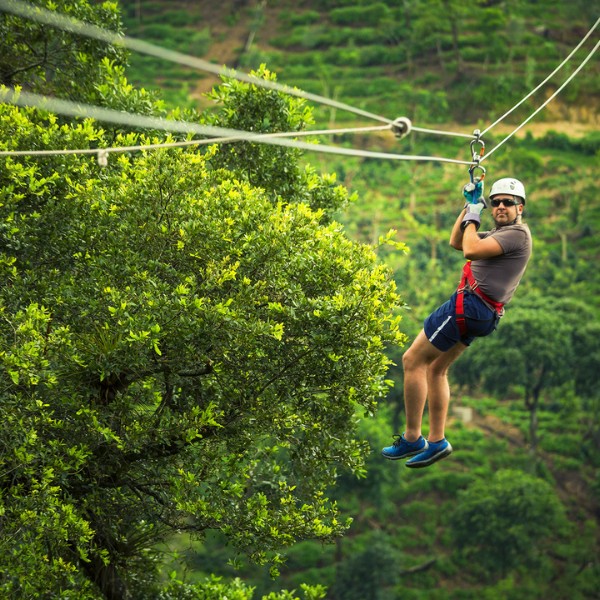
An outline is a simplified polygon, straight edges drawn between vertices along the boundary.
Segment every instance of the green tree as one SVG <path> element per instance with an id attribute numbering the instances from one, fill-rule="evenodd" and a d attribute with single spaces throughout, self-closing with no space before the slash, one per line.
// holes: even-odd
<path id="1" fill-rule="evenodd" d="M 537 446 L 538 414 L 544 392 L 558 388 L 574 381 L 576 358 L 573 351 L 573 333 L 578 326 L 574 319 L 567 316 L 567 311 L 561 310 L 558 301 L 536 297 L 508 309 L 496 332 L 481 342 L 480 352 L 470 354 L 461 360 L 460 367 L 455 370 L 455 376 L 458 382 L 472 385 L 477 381 L 483 382 L 488 390 L 505 395 L 519 385 L 523 390 L 523 399 L 530 416 L 529 431 L 531 451 L 535 453 Z M 585 327 L 588 323 L 584 320 L 579 323 L 579 327 Z"/>
<path id="2" fill-rule="evenodd" d="M 334 600 L 381 600 L 390 596 L 390 590 L 398 579 L 398 567 L 390 568 L 390 564 L 398 565 L 401 557 L 398 552 L 383 535 L 377 532 L 367 541 L 365 549 L 355 550 L 349 558 L 340 564 L 337 571 L 335 583 L 330 590 L 330 597 Z"/>
<path id="3" fill-rule="evenodd" d="M 385 345 L 398 341 L 397 324 L 390 314 L 397 300 L 394 284 L 369 247 L 348 241 L 340 226 L 302 203 L 273 202 L 265 193 L 235 179 L 235 174 L 209 168 L 214 154 L 174 151 L 121 158 L 102 174 L 89 158 L 69 157 L 59 172 L 42 177 L 38 159 L 7 160 L 3 175 L 3 246 L 2 401 L 4 409 L 2 480 L 3 573 L 13 573 L 3 590 L 8 593 L 34 593 L 38 585 L 57 590 L 93 581 L 106 597 L 119 597 L 150 582 L 150 547 L 174 530 L 222 529 L 236 546 L 261 562 L 298 538 L 313 537 L 329 540 L 345 530 L 325 493 L 340 467 L 360 471 L 367 447 L 355 439 L 356 410 L 373 411 L 376 397 L 384 393 Z M 3 106 L 3 126 L 19 120 L 26 140 L 37 127 L 50 138 L 100 136 L 92 124 L 58 127 L 51 116 Z"/>
<path id="4" fill-rule="evenodd" d="M 98 65 L 104 58 L 121 66 L 125 65 L 126 55 L 123 49 L 31 20 L 15 16 L 7 12 L 0 12 L 0 84 L 11 86 L 23 86 L 30 91 L 50 95 L 55 95 L 76 100 L 87 100 L 94 91 L 99 73 Z M 105 28 L 116 33 L 121 32 L 120 14 L 116 2 L 104 2 L 93 7 L 88 0 L 34 0 L 27 3 L 61 13 L 82 21 Z"/>
<path id="5" fill-rule="evenodd" d="M 315 210 L 324 209 L 323 218 L 329 220 L 335 212 L 346 205 L 348 198 L 347 190 L 337 184 L 335 175 L 320 176 L 309 164 L 303 165 L 299 160 L 301 151 L 280 146 L 247 142 L 239 142 L 234 144 L 222 144 L 210 162 L 216 166 L 234 171 L 254 186 L 262 188 L 268 192 L 274 200 L 304 202 Z M 259 134 L 302 131 L 313 122 L 312 110 L 304 101 L 260 86 L 244 84 L 226 77 L 223 85 L 217 87 L 208 95 L 222 107 L 208 116 L 210 123 L 222 127 L 252 132 Z M 260 79 L 276 82 L 276 75 L 268 70 L 264 64 L 253 74 Z M 270 110 L 265 112 L 265 106 L 269 106 Z"/>
<path id="6" fill-rule="evenodd" d="M 192 585 L 176 580 L 171 581 L 157 596 L 157 600 L 214 600 L 218 598 L 223 598 L 229 600 L 252 600 L 254 596 L 254 588 L 247 585 L 237 578 L 230 582 L 223 582 L 220 578 L 213 577 L 201 584 Z M 264 600 L 310 600 L 323 600 L 326 592 L 322 586 L 309 586 L 304 584 L 300 586 L 302 590 L 302 597 L 297 596 L 294 592 L 284 591 L 271 593 L 267 596 L 263 596 Z"/>
<path id="7" fill-rule="evenodd" d="M 558 540 L 565 534 L 567 525 L 564 508 L 549 483 L 516 470 L 500 470 L 494 474 L 490 480 L 478 480 L 460 493 L 450 520 L 451 534 L 462 559 L 468 561 L 468 570 L 476 576 L 485 577 L 488 581 L 503 577 L 516 568 L 538 568 L 544 563 L 548 545 Z"/>
<path id="8" fill-rule="evenodd" d="M 146 598 L 160 594 L 158 543 L 180 530 L 199 538 L 209 529 L 222 531 L 234 547 L 259 563 L 281 564 L 281 551 L 300 539 L 333 540 L 347 529 L 327 491 L 342 471 L 362 472 L 369 445 L 359 439 L 357 424 L 386 390 L 386 347 L 402 341 L 393 312 L 399 301 L 389 270 L 378 263 L 372 247 L 350 241 L 331 213 L 347 200 L 347 192 L 328 177 L 298 166 L 299 155 L 288 151 L 223 165 L 223 150 L 213 147 L 204 151 L 174 149 L 113 156 L 104 169 L 90 155 L 22 156 L 4 157 L 0 174 L 0 268 L 3 284 L 0 290 L 0 399 L 4 422 L 0 438 L 0 591 L 8 597 Z M 89 120 L 64 124 L 46 112 L 0 104 L 0 148 L 10 150 L 80 148 L 132 145 L 164 139 L 99 126 Z M 302 101 L 288 102 L 273 93 L 254 106 L 253 118 L 271 119 L 287 130 L 303 126 L 310 113 Z M 94 94 L 109 80 L 112 100 L 126 107 L 141 99 L 107 60 Z M 237 98 L 223 93 L 225 115 L 241 111 Z M 283 176 L 264 179 L 260 189 L 253 177 L 269 172 Z M 318 588 L 305 588 L 306 599 L 323 597 Z"/>

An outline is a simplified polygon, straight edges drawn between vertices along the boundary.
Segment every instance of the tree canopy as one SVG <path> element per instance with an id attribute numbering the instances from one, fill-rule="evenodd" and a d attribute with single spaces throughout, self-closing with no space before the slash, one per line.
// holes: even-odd
<path id="1" fill-rule="evenodd" d="M 79 100 L 89 99 L 97 94 L 98 72 L 97 65 L 104 57 L 122 67 L 126 61 L 126 53 L 120 48 L 31 20 L 22 18 L 6 12 L 0 12 L 0 84 L 15 86 L 23 85 L 31 91 Z M 31 3 L 116 32 L 121 32 L 120 12 L 115 2 L 105 2 L 94 5 L 86 0 L 67 1 L 63 0 L 39 0 Z"/>
<path id="2" fill-rule="evenodd" d="M 505 576 L 510 569 L 517 567 L 533 567 L 538 563 L 547 559 L 539 549 L 542 541 L 553 534 L 565 535 L 568 529 L 563 507 L 549 483 L 516 470 L 503 469 L 496 472 L 489 481 L 478 480 L 459 494 L 456 510 L 450 517 L 452 536 L 461 555 L 468 560 L 475 560 L 481 576 Z"/>
<path id="3" fill-rule="evenodd" d="M 0 266 L 2 270 L 0 342 L 2 420 L 0 469 L 0 590 L 13 598 L 77 593 L 79 598 L 148 597 L 159 593 L 157 543 L 178 530 L 199 536 L 209 529 L 222 531 L 238 550 L 259 562 L 281 563 L 280 551 L 300 538 L 333 539 L 348 527 L 325 492 L 343 469 L 361 474 L 368 446 L 358 439 L 356 425 L 361 412 L 371 412 L 386 388 L 386 346 L 403 342 L 394 312 L 399 300 L 393 280 L 370 246 L 350 241 L 332 214 L 348 197 L 334 177 L 299 168 L 297 153 L 243 146 L 255 159 L 225 157 L 230 149 L 170 149 L 113 155 L 105 168 L 98 165 L 93 155 L 17 156 L 2 158 Z M 0 104 L 0 145 L 5 150 L 88 148 L 143 144 L 171 139 L 106 127 L 89 120 L 65 122 L 50 113 Z M 304 102 L 271 94 L 260 96 L 245 119 L 260 120 L 267 130 L 301 129 L 311 116 Z M 133 108 L 139 105 L 140 93 L 130 88 L 118 66 L 105 59 L 95 63 L 96 77 L 85 94 Z M 245 114 L 237 95 L 221 92 L 224 114 Z M 259 92 L 241 83 L 237 91 L 247 100 Z M 146 96 L 147 107 L 160 115 L 161 107 Z M 60 67 L 77 83 L 70 61 Z"/>

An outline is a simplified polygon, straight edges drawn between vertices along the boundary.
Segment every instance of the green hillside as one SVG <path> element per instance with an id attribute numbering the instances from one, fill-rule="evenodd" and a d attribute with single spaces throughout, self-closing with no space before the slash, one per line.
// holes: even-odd
<path id="1" fill-rule="evenodd" d="M 358 1 L 294 2 L 283 0 L 275 3 L 226 0 L 218 4 L 206 1 L 189 2 L 121 1 L 127 33 L 216 62 L 248 71 L 264 62 L 279 75 L 280 81 L 392 118 L 400 114 L 424 122 L 456 120 L 469 125 L 508 109 L 541 81 L 577 44 L 597 19 L 598 8 L 592 1 L 560 2 L 492 1 L 471 6 L 457 0 L 365 2 Z M 598 61 L 592 61 L 539 121 L 561 120 L 594 125 L 599 112 Z M 211 76 L 158 63 L 153 59 L 134 56 L 131 77 L 144 86 L 160 85 L 162 91 L 173 89 L 173 98 L 181 98 L 182 87 L 197 98 L 216 81 Z M 567 75 L 586 53 L 585 46 L 566 70 Z M 538 104 L 534 100 L 513 117 L 512 121 Z M 554 90 L 563 79 L 559 74 L 545 91 Z M 346 120 L 352 116 L 337 114 L 338 119 Z"/>
<path id="2" fill-rule="evenodd" d="M 598 7 L 589 2 L 380 2 L 332 1 L 324 2 L 193 2 L 122 2 L 128 33 L 246 71 L 266 63 L 280 81 L 391 119 L 408 116 L 414 125 L 468 133 L 488 126 L 548 76 L 583 38 L 598 17 Z M 518 380 L 506 396 L 494 396 L 494 387 L 473 375 L 457 380 L 454 402 L 475 411 L 475 423 L 465 424 L 455 418 L 449 428 L 460 449 L 451 465 L 411 478 L 378 460 L 378 448 L 388 442 L 392 422 L 401 428 L 401 372 L 392 372 L 397 384 L 374 423 L 364 426 L 375 452 L 365 482 L 345 481 L 337 495 L 344 509 L 356 519 L 350 534 L 333 549 L 305 543 L 293 549 L 281 581 L 242 570 L 262 591 L 297 586 L 302 582 L 333 584 L 332 598 L 364 600 L 385 598 L 568 598 L 575 584 L 577 597 L 591 598 L 599 578 L 598 566 L 572 554 L 556 539 L 562 550 L 501 568 L 501 554 L 488 556 L 495 568 L 486 572 L 453 557 L 452 524 L 462 490 L 495 485 L 494 472 L 506 468 L 530 472 L 530 413 L 522 402 L 523 389 Z M 581 300 L 583 313 L 598 327 L 600 279 L 595 265 L 600 258 L 600 216 L 595 184 L 598 175 L 600 68 L 595 56 L 564 91 L 486 163 L 489 179 L 512 173 L 526 182 L 530 197 L 528 218 L 536 239 L 534 259 L 515 301 L 515 311 L 539 298 Z M 354 236 L 371 243 L 394 227 L 411 249 L 409 256 L 381 250 L 382 257 L 394 268 L 400 292 L 411 309 L 403 314 L 404 329 L 414 336 L 426 314 L 455 286 L 461 260 L 446 246 L 450 226 L 461 206 L 460 189 L 468 176 L 466 167 L 446 164 L 366 160 L 316 155 L 305 157 L 322 169 L 336 174 L 359 198 L 339 217 Z M 600 443 L 598 401 L 577 396 L 564 385 L 549 387 L 540 411 L 540 452 L 533 471 L 552 484 L 565 506 L 570 522 L 593 549 L 599 496 L 597 451 Z M 170 67 L 167 72 L 152 60 L 133 56 L 130 77 L 139 84 L 160 87 L 169 99 L 211 109 L 203 94 L 216 82 L 212 76 Z M 334 143 L 370 150 L 469 159 L 469 140 L 414 134 L 399 142 L 389 133 L 336 136 Z M 490 150 L 543 102 L 581 62 L 598 38 L 597 31 L 564 70 L 484 138 Z M 217 540 L 189 554 L 188 565 L 199 573 L 220 571 L 226 558 Z M 316 128 L 373 124 L 341 110 L 315 105 Z M 470 360 L 467 356 L 457 369 L 468 373 Z M 542 529 L 536 527 L 537 545 L 544 545 Z M 487 355 L 485 341 L 474 352 Z M 511 542 L 499 539 L 489 542 L 498 547 Z M 540 579 L 553 584 L 540 587 Z"/>
<path id="3" fill-rule="evenodd" d="M 471 161 L 471 139 L 414 131 L 400 140 L 390 131 L 311 136 L 312 141 L 356 150 L 430 157 L 422 161 L 318 153 L 250 143 L 113 154 L 103 168 L 96 159 L 96 149 L 166 141 L 164 132 L 141 133 L 132 126 L 77 120 L 0 102 L 0 150 L 91 148 L 91 155 L 2 156 L 0 206 L 3 211 L 0 315 L 1 401 L 5 425 L 0 441 L 0 531 L 0 589 L 19 592 L 15 600 L 41 597 L 46 576 L 58 598 L 148 598 L 148 590 L 159 590 L 158 600 L 593 600 L 600 590 L 600 202 L 596 188 L 600 170 L 600 55 L 596 54 L 558 97 L 509 140 L 494 149 L 572 74 L 600 38 L 600 26 L 553 80 L 483 136 L 486 193 L 495 179 L 511 174 L 525 183 L 528 196 L 525 216 L 534 237 L 533 260 L 496 333 L 475 343 L 453 367 L 448 435 L 456 452 L 442 463 L 415 472 L 379 454 L 404 427 L 402 352 L 382 312 L 396 301 L 388 276 L 397 284 L 400 330 L 411 343 L 425 316 L 455 290 L 464 258 L 448 246 L 449 231 L 464 202 L 462 187 L 469 180 L 468 165 L 440 160 Z M 120 0 L 116 3 L 76 1 L 73 14 L 108 27 L 116 4 L 126 35 L 247 72 L 266 66 L 281 82 L 388 119 L 407 116 L 415 127 L 463 134 L 487 128 L 540 83 L 575 48 L 600 16 L 600 2 L 585 0 L 379 0 Z M 121 111 L 223 124 L 270 132 L 307 124 L 313 130 L 381 125 L 382 121 L 321 103 L 306 102 L 229 81 L 223 83 L 211 74 L 94 42 L 1 16 L 0 83 L 13 83 Z M 21 69 L 11 35 L 41 59 Z M 186 586 L 213 577 L 213 593 Z M 372 399 L 384 390 L 381 377 L 394 383 L 375 408 Z M 356 456 L 367 450 L 366 470 Z M 398 244 L 383 241 L 392 229 Z M 117 66 L 127 62 L 125 82 Z"/>

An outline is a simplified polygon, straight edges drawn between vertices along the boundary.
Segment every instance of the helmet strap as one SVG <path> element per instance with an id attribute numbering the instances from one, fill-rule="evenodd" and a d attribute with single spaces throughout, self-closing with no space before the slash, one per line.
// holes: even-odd
<path id="1" fill-rule="evenodd" d="M 521 222 L 522 215 L 522 211 L 520 214 L 518 211 L 518 207 L 517 209 L 517 214 L 514 220 L 509 224 L 512 225 L 517 224 Z M 519 197 L 520 202 L 520 206 L 523 206 L 523 203 L 521 199 Z M 514 197 L 516 201 L 517 198 L 518 197 Z"/>

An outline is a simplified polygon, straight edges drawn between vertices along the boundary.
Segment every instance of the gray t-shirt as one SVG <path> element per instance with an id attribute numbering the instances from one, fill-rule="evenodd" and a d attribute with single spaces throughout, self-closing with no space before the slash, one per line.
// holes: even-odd
<path id="1" fill-rule="evenodd" d="M 505 304 L 510 301 L 523 275 L 532 252 L 532 240 L 530 230 L 526 224 L 516 224 L 502 227 L 478 234 L 480 238 L 492 237 L 499 243 L 503 250 L 503 254 L 487 259 L 473 260 L 471 264 L 472 272 L 482 292 L 494 300 Z"/>

